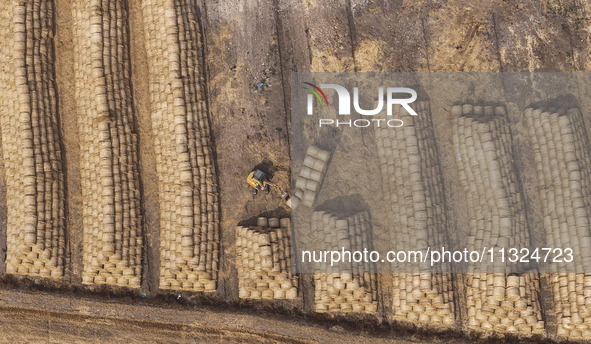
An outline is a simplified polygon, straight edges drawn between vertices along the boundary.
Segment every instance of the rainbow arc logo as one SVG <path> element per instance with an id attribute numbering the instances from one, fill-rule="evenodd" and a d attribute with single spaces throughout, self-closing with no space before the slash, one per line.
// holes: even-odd
<path id="1" fill-rule="evenodd" d="M 325 106 L 329 105 L 326 97 L 323 91 L 317 86 L 311 83 L 307 82 L 303 82 L 303 84 L 307 85 L 312 87 L 313 88 L 303 86 L 303 88 L 313 93 L 316 97 L 319 100 L 320 104 L 324 104 Z M 322 98 L 320 96 L 321 94 Z"/>

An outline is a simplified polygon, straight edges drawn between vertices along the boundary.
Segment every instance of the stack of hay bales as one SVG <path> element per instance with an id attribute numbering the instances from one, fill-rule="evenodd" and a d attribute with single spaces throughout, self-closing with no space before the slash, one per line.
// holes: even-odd
<path id="1" fill-rule="evenodd" d="M 0 7 L 2 27 L 0 35 L 5 51 L 12 50 L 12 54 L 1 54 L 0 69 L 0 125 L 2 132 L 2 149 L 6 172 L 7 232 L 6 273 L 58 278 L 63 277 L 64 267 L 65 233 L 65 204 L 62 153 L 60 149 L 56 91 L 54 80 L 53 28 L 54 18 L 53 1 L 30 0 L 17 2 L 5 0 Z"/>
<path id="2" fill-rule="evenodd" d="M 375 271 L 370 264 L 345 262 L 351 266 L 345 269 L 339 268 L 340 273 L 328 273 L 322 272 L 314 273 L 315 299 L 314 304 L 316 312 L 337 313 L 355 312 L 372 314 L 377 312 L 377 281 Z M 362 250 L 366 248 L 371 251 L 371 225 L 368 212 L 362 212 L 349 216 L 336 215 L 328 212 L 316 211 L 312 217 L 312 225 L 313 241 L 318 242 L 324 242 L 327 249 Z"/>
<path id="3" fill-rule="evenodd" d="M 438 247 L 447 246 L 447 226 L 443 193 L 443 181 L 428 102 L 417 102 L 412 106 L 418 115 L 406 119 L 403 128 L 376 127 L 375 135 L 385 194 L 390 205 L 388 223 L 391 227 L 391 239 L 393 251 L 426 251 L 428 247 Z M 396 263 L 394 268 L 396 272 L 407 272 L 393 275 L 392 306 L 389 316 L 391 320 L 416 323 L 439 327 L 449 327 L 455 323 L 455 317 L 452 280 L 449 265 L 439 264 L 432 267 L 428 264 L 416 263 Z M 394 107 L 395 115 L 403 116 L 406 111 L 401 107 Z"/>
<path id="4" fill-rule="evenodd" d="M 562 110 L 529 109 L 525 111 L 537 172 L 538 188 L 542 205 L 546 238 L 546 247 L 566 249 L 570 247 L 573 251 L 573 262 L 562 266 L 554 265 L 547 266 L 552 272 L 549 277 L 554 297 L 554 310 L 557 320 L 557 332 L 559 336 L 575 339 L 591 339 L 591 257 L 588 252 L 591 247 L 591 229 L 589 223 L 591 216 L 591 148 L 582 115 L 578 109 Z"/>
<path id="5" fill-rule="evenodd" d="M 80 166 L 83 200 L 83 257 L 84 269 L 81 280 L 86 284 L 109 284 L 131 287 L 140 287 L 143 236 L 140 215 L 140 191 L 138 169 L 138 150 L 137 135 L 134 128 L 134 115 L 130 82 L 130 57 L 127 50 L 129 45 L 126 0 L 78 0 L 73 2 L 74 42 L 75 58 L 75 97 L 80 137 Z"/>
<path id="6" fill-rule="evenodd" d="M 219 248 L 219 201 L 209 119 L 205 100 L 203 70 L 201 57 L 203 53 L 196 3 L 186 0 L 146 0 L 141 2 L 144 21 L 143 29 L 145 37 L 149 71 L 151 102 L 151 114 L 159 189 L 160 217 L 161 232 L 160 239 L 160 289 L 170 289 L 213 292 L 216 288 Z"/>
<path id="7" fill-rule="evenodd" d="M 529 247 L 530 243 L 529 231 L 527 226 L 523 200 L 518 184 L 518 179 L 513 163 L 511 136 L 503 107 L 465 105 L 453 106 L 452 113 L 457 118 L 453 139 L 460 173 L 459 177 L 463 188 L 467 196 L 468 212 L 470 219 L 470 231 L 467 242 L 467 250 L 480 252 L 485 248 L 503 249 Z M 535 273 L 525 273 L 517 275 L 507 275 L 511 270 L 511 265 L 500 261 L 500 257 L 489 263 L 490 257 L 485 257 L 484 263 L 477 269 L 471 264 L 465 277 L 468 314 L 467 327 L 476 330 L 492 331 L 504 333 L 541 334 L 545 333 L 538 296 L 539 290 L 539 275 Z"/>
<path id="8" fill-rule="evenodd" d="M 312 207 L 317 195 L 318 190 L 327 168 L 327 163 L 330 157 L 330 151 L 315 145 L 310 145 L 308 149 L 299 175 L 296 180 L 295 187 L 292 199 L 292 208 L 295 209 L 300 203 L 305 206 Z"/>
<path id="9" fill-rule="evenodd" d="M 289 218 L 272 218 L 258 217 L 257 227 L 244 227 L 238 226 L 236 230 L 236 244 L 237 248 L 236 263 L 238 272 L 239 290 L 239 297 L 250 299 L 293 299 L 297 298 L 298 277 L 291 272 L 291 231 Z"/>

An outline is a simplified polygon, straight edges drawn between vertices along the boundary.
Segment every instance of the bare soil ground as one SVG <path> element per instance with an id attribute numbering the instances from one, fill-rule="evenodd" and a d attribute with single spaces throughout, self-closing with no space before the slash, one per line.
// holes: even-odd
<path id="1" fill-rule="evenodd" d="M 302 276 L 300 298 L 294 301 L 251 302 L 239 300 L 235 264 L 234 233 L 236 224 L 263 214 L 284 214 L 288 212 L 277 193 L 252 195 L 244 179 L 254 166 L 262 165 L 273 172 L 273 180 L 290 192 L 290 74 L 297 71 L 328 72 L 352 71 L 393 72 L 415 71 L 432 72 L 591 71 L 591 4 L 583 0 L 494 0 L 479 2 L 464 0 L 375 1 L 371 0 L 274 0 L 198 1 L 205 45 L 204 57 L 208 109 L 212 120 L 221 202 L 221 237 L 220 269 L 217 291 L 211 295 L 184 293 L 164 293 L 158 291 L 159 243 L 158 192 L 150 117 L 147 60 L 145 51 L 140 0 L 129 0 L 129 23 L 132 87 L 139 134 L 145 252 L 142 287 L 138 292 L 81 287 L 82 255 L 82 198 L 80 187 L 78 127 L 74 105 L 73 59 L 72 38 L 72 10 L 69 0 L 55 0 L 57 14 L 55 35 L 56 77 L 66 167 L 67 203 L 68 263 L 64 283 L 36 280 L 5 278 L 0 295 L 0 322 L 1 342 L 179 342 L 238 342 L 287 343 L 330 342 L 407 343 L 472 342 L 460 333 L 460 324 L 452 334 L 421 334 L 392 325 L 380 325 L 382 317 L 329 319 L 310 315 L 313 299 L 313 287 L 309 276 Z M 448 219 L 452 228 L 464 224 L 453 158 L 449 118 L 438 116 L 434 121 L 448 196 Z M 524 193 L 531 207 L 527 211 L 533 227 L 539 228 L 541 222 L 535 193 L 526 182 Z M 6 203 L 0 200 L 0 237 L 6 238 Z M 515 152 L 525 171 L 533 171 L 527 150 Z M 0 199 L 5 199 L 4 170 L 0 160 Z M 150 301 L 145 302 L 137 298 L 139 292 L 146 292 Z M 381 276 L 381 285 L 385 290 L 390 282 L 387 276 Z M 515 131 L 523 130 L 516 116 Z M 587 117 L 588 132 L 591 132 L 591 120 Z M 381 302 L 387 303 L 388 295 L 382 295 Z M 0 274 L 5 270 L 0 258 Z M 5 250 L 5 242 L 2 238 L 0 247 Z M 549 331 L 554 326 L 549 316 Z M 547 294 L 542 297 L 549 307 Z M 175 301 L 179 294 L 184 302 Z"/>

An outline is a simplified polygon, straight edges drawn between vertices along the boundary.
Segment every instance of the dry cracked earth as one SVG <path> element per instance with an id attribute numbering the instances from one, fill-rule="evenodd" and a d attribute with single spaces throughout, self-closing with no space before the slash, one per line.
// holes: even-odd
<path id="1" fill-rule="evenodd" d="M 0 263 L 0 342 L 140 342 L 387 343 L 554 342 L 591 340 L 591 274 L 528 273 L 508 276 L 490 274 L 422 276 L 378 274 L 370 278 L 297 275 L 289 270 L 289 209 L 275 192 L 253 196 L 244 180 L 254 165 L 269 167 L 278 186 L 291 192 L 290 147 L 291 72 L 585 72 L 591 70 L 590 4 L 585 0 L 499 1 L 243 0 L 232 1 L 180 0 L 0 0 L 0 245 L 3 251 Z M 417 108 L 425 115 L 400 136 L 375 132 L 377 149 L 375 174 L 386 174 L 391 155 L 419 162 L 421 178 L 401 174 L 407 188 L 421 191 L 423 205 L 442 205 L 429 212 L 428 227 L 441 226 L 454 235 L 486 236 L 491 226 L 472 225 L 470 221 L 504 214 L 512 227 L 521 228 L 517 244 L 540 238 L 557 246 L 580 240 L 581 249 L 589 248 L 591 209 L 590 103 L 579 93 L 579 110 L 535 109 L 522 112 L 502 107 L 482 107 L 464 98 L 460 107 L 421 103 Z M 413 227 L 396 217 L 390 219 L 402 233 Z M 405 198 L 391 184 L 390 202 Z M 365 214 L 347 220 L 362 229 Z M 494 163 L 468 164 L 476 155 Z M 496 183 L 487 176 L 503 176 L 503 183 Z M 329 198 L 320 192 L 317 204 Z M 414 204 L 407 211 L 421 211 Z"/>

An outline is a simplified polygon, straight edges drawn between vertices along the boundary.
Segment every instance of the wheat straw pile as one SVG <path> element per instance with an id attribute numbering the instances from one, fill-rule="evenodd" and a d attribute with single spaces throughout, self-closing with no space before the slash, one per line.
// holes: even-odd
<path id="1" fill-rule="evenodd" d="M 161 234 L 160 239 L 160 287 L 164 289 L 176 289 L 211 292 L 216 289 L 219 243 L 219 205 L 210 127 L 203 86 L 202 43 L 196 4 L 185 0 L 146 0 L 141 2 L 149 68 L 152 122 L 159 188 Z"/>
<path id="2" fill-rule="evenodd" d="M 314 300 L 314 311 L 324 313 L 342 313 L 353 312 L 373 314 L 377 312 L 377 277 L 375 269 L 371 263 L 356 263 L 347 261 L 339 267 L 339 273 L 326 273 L 327 269 L 316 269 L 322 271 L 313 274 L 315 295 Z M 371 239 L 371 225 L 368 212 L 360 212 L 356 214 L 334 214 L 323 211 L 315 211 L 312 216 L 311 231 L 315 242 L 323 243 L 322 247 L 327 249 L 355 251 L 365 248 L 372 250 Z"/>
<path id="3" fill-rule="evenodd" d="M 547 247 L 556 248 L 573 248 L 573 263 L 566 266 L 550 265 L 549 281 L 553 290 L 554 302 L 554 313 L 557 319 L 557 335 L 574 339 L 591 339 L 591 272 L 591 261 L 588 254 L 591 244 L 591 235 L 589 223 L 591 216 L 591 149 L 581 114 L 578 109 L 562 110 L 529 109 L 525 113 L 537 171 L 538 187 L 542 204 Z"/>
<path id="4" fill-rule="evenodd" d="M 447 246 L 447 229 L 441 172 L 428 102 L 418 102 L 412 106 L 419 115 L 405 118 L 404 128 L 376 128 L 375 135 L 385 194 L 390 205 L 388 222 L 390 226 L 392 249 L 397 251 L 416 250 L 426 251 L 428 247 L 436 247 Z M 439 265 L 432 267 L 422 264 L 412 264 L 400 263 L 395 268 L 397 272 L 408 272 L 393 275 L 392 304 L 390 319 L 403 322 L 420 323 L 432 326 L 449 327 L 455 323 L 455 316 L 452 283 L 449 266 Z M 394 115 L 403 116 L 405 111 L 402 107 L 393 107 Z"/>
<path id="5" fill-rule="evenodd" d="M 11 49 L 11 54 L 2 54 L 0 82 L 0 124 L 2 132 L 2 150 L 6 170 L 7 206 L 8 210 L 7 227 L 7 254 L 6 273 L 58 278 L 63 277 L 65 244 L 64 189 L 62 154 L 60 149 L 56 91 L 54 80 L 53 31 L 54 10 L 52 1 L 31 0 L 24 2 L 3 1 L 0 7 L 2 30 L 0 34 L 2 45 L 7 49 Z"/>
<path id="6" fill-rule="evenodd" d="M 289 218 L 272 218 L 258 217 L 257 227 L 247 227 L 237 226 L 236 231 L 236 245 L 237 249 L 236 260 L 236 266 L 238 271 L 239 297 L 251 299 L 296 299 L 298 292 L 298 276 L 291 272 L 291 230 Z"/>
<path id="7" fill-rule="evenodd" d="M 109 284 L 139 288 L 141 276 L 142 240 L 137 152 L 137 137 L 134 127 L 134 118 L 130 85 L 126 2 L 122 0 L 78 0 L 73 2 L 74 36 L 75 61 L 76 107 L 80 137 L 80 166 L 83 200 L 83 257 L 84 269 L 82 279 L 85 284 Z"/>
<path id="8" fill-rule="evenodd" d="M 454 145 L 460 173 L 459 177 L 466 195 L 470 220 L 470 230 L 467 243 L 468 250 L 480 251 L 485 247 L 500 249 L 529 247 L 530 239 L 524 209 L 523 198 L 519 189 L 517 175 L 514 167 L 511 136 L 503 107 L 466 105 L 452 107 L 452 114 L 458 119 L 454 129 Z M 536 272 L 516 275 L 505 275 L 512 270 L 497 258 L 494 262 L 476 270 L 473 265 L 468 265 L 468 272 L 465 276 L 468 316 L 466 326 L 471 329 L 508 333 L 533 334 L 544 334 L 544 328 L 538 296 L 539 290 L 539 276 Z"/>
<path id="9" fill-rule="evenodd" d="M 295 188 L 292 199 L 292 208 L 296 208 L 300 203 L 305 206 L 312 207 L 320 187 L 321 182 L 326 172 L 328 161 L 330 157 L 330 151 L 315 145 L 310 145 L 306 153 L 298 178 L 296 178 Z"/>

